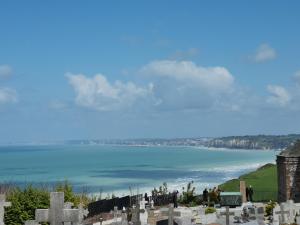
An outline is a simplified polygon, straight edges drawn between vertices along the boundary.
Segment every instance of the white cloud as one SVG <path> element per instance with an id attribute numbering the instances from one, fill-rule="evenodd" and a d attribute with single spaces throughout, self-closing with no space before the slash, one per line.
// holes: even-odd
<path id="1" fill-rule="evenodd" d="M 15 90 L 14 89 L 3 87 L 5 88 L 0 88 L 0 105 L 3 104 L 12 103 L 16 103 L 17 101 L 17 94 Z"/>
<path id="2" fill-rule="evenodd" d="M 258 63 L 269 61 L 275 59 L 277 55 L 276 51 L 272 47 L 267 44 L 261 44 L 256 51 L 255 55 L 254 56 L 254 61 Z"/>
<path id="3" fill-rule="evenodd" d="M 67 73 L 66 76 L 68 79 L 76 94 L 76 103 L 81 106 L 92 108 L 101 111 L 105 111 L 116 110 L 126 108 L 131 106 L 139 100 L 145 98 L 149 95 L 151 95 L 152 89 L 153 88 L 151 84 L 145 88 L 136 86 L 134 83 L 130 82 L 125 83 L 117 80 L 113 83 L 109 82 L 104 75 L 98 74 L 90 78 L 82 74 L 77 74 Z"/>
<path id="4" fill-rule="evenodd" d="M 267 102 L 276 106 L 284 107 L 285 106 L 289 104 L 291 100 L 292 99 L 290 94 L 284 87 L 277 85 L 268 85 L 267 88 L 268 92 L 272 95 L 267 98 Z"/>
<path id="5" fill-rule="evenodd" d="M 13 71 L 11 67 L 8 65 L 0 65 L 0 78 L 3 77 L 7 77 L 11 76 Z"/>
<path id="6" fill-rule="evenodd" d="M 148 77 L 154 85 L 153 86 L 153 94 L 156 100 L 157 106 L 166 110 L 179 110 L 194 109 L 209 110 L 214 109 L 218 110 L 223 108 L 223 102 L 230 99 L 234 91 L 234 78 L 230 72 L 224 67 L 204 67 L 196 65 L 193 61 L 182 61 L 162 60 L 160 61 L 154 61 L 144 66 L 140 70 L 140 72 Z M 232 103 L 228 101 L 228 105 Z"/>
<path id="7" fill-rule="evenodd" d="M 298 71 L 294 74 L 293 78 L 298 85 L 300 85 L 300 70 Z"/>
<path id="8" fill-rule="evenodd" d="M 181 61 L 164 60 L 160 61 L 154 61 L 143 67 L 141 70 L 142 73 L 155 76 L 172 79 L 185 84 L 189 86 L 196 86 L 199 88 L 210 90 L 216 92 L 222 92 L 227 91 L 231 88 L 234 81 L 234 77 L 231 74 L 226 68 L 222 67 L 205 67 L 197 66 L 194 62 L 190 61 Z"/>

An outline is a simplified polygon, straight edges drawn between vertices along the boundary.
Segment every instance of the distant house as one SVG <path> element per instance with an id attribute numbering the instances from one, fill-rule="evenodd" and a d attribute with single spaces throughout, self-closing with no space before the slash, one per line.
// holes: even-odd
<path id="1" fill-rule="evenodd" d="M 287 148 L 278 155 L 277 156 L 277 161 L 278 183 L 278 202 L 284 202 L 288 200 L 293 200 L 296 202 L 300 202 L 300 139 L 294 143 L 294 144 Z"/>

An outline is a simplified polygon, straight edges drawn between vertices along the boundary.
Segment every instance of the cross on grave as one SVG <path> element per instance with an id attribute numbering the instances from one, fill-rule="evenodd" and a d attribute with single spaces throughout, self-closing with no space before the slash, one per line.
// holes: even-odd
<path id="1" fill-rule="evenodd" d="M 226 217 L 226 225 L 229 225 L 230 223 L 230 215 L 232 215 L 233 217 L 234 213 L 229 211 L 229 206 L 226 206 L 226 212 L 221 212 L 220 215 L 225 215 Z"/>
<path id="2" fill-rule="evenodd" d="M 5 198 L 6 200 L 5 194 L 0 194 L 0 225 L 4 225 L 4 207 L 8 207 L 12 205 L 11 204 L 10 202 L 6 202 Z"/>
<path id="3" fill-rule="evenodd" d="M 146 205 L 148 202 L 149 201 L 145 201 L 144 197 L 140 202 L 140 208 L 142 209 L 146 209 Z"/>
<path id="4" fill-rule="evenodd" d="M 131 221 L 133 224 L 134 225 L 141 225 L 140 216 L 140 205 L 138 204 L 137 203 L 136 208 L 135 206 L 132 210 L 132 217 Z"/>
<path id="5" fill-rule="evenodd" d="M 285 224 L 287 222 L 285 218 L 285 214 L 288 214 L 289 216 L 290 212 L 288 211 L 284 211 L 284 210 L 281 204 L 280 209 L 280 211 L 276 211 L 275 214 L 280 215 L 280 222 L 279 220 L 280 224 L 282 224 L 280 223 Z"/>
<path id="6" fill-rule="evenodd" d="M 76 224 L 80 222 L 79 219 L 79 210 L 77 209 L 64 209 L 64 193 L 62 192 L 51 192 L 50 195 L 50 209 L 36 209 L 35 214 L 35 220 L 38 222 L 48 222 L 52 225 L 62 225 L 62 223 L 67 222 L 75 223 Z"/>
<path id="7" fill-rule="evenodd" d="M 168 225 L 173 225 L 174 223 L 174 217 L 180 217 L 181 215 L 181 213 L 177 211 L 174 211 L 174 204 L 170 204 L 168 210 L 161 211 L 162 216 L 168 216 Z"/>

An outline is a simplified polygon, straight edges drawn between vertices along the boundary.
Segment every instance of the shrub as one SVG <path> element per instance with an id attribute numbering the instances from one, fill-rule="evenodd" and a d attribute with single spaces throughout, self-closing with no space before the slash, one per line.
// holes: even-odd
<path id="1" fill-rule="evenodd" d="M 192 186 L 193 182 L 193 181 L 188 183 L 186 191 L 185 192 L 183 188 L 183 190 L 182 195 L 180 199 L 180 203 L 185 204 L 189 204 L 193 202 L 196 202 L 195 189 L 196 188 Z"/>
<path id="2" fill-rule="evenodd" d="M 217 212 L 216 211 L 216 209 L 212 207 L 209 207 L 205 209 L 205 214 L 209 214 Z"/>
<path id="3" fill-rule="evenodd" d="M 270 201 L 266 206 L 266 216 L 271 216 L 273 213 L 273 209 L 275 208 L 276 204 L 276 202 L 272 201 Z"/>

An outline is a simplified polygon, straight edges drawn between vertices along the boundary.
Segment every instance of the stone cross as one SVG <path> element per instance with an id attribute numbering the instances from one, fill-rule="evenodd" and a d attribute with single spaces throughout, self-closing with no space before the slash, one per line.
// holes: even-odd
<path id="1" fill-rule="evenodd" d="M 64 209 L 64 193 L 62 192 L 51 192 L 50 195 L 50 209 L 36 209 L 35 214 L 35 219 L 38 223 L 41 222 L 48 222 L 52 225 L 62 225 L 62 223 L 67 222 L 75 223 L 76 224 L 80 222 L 79 219 L 79 209 Z"/>
<path id="2" fill-rule="evenodd" d="M 226 212 L 221 212 L 220 215 L 225 215 L 226 217 L 226 225 L 229 225 L 230 223 L 230 215 L 234 215 L 234 213 L 229 211 L 229 206 L 226 206 Z"/>
<path id="3" fill-rule="evenodd" d="M 164 211 L 160 212 L 162 213 L 162 216 L 168 216 L 168 225 L 173 225 L 174 223 L 174 218 L 175 216 L 179 217 L 181 214 L 180 212 L 174 211 L 174 204 L 170 204 L 168 210 L 169 211 Z"/>
<path id="4" fill-rule="evenodd" d="M 145 201 L 144 197 L 140 202 L 140 209 L 145 209 L 146 207 L 146 203 L 147 203 L 149 202 Z"/>
<path id="5" fill-rule="evenodd" d="M 6 200 L 5 194 L 0 194 L 0 225 L 4 225 L 4 207 L 8 207 L 12 205 L 11 204 L 10 202 L 6 202 L 5 198 Z"/>
<path id="6" fill-rule="evenodd" d="M 131 223 L 132 221 L 133 225 L 141 225 L 140 216 L 140 206 L 138 203 L 135 208 L 132 209 L 132 218 Z"/>
<path id="7" fill-rule="evenodd" d="M 282 205 L 280 207 L 280 211 L 276 211 L 275 214 L 280 215 L 280 222 L 279 220 L 280 224 L 282 223 L 285 224 L 287 222 L 285 216 L 285 214 L 288 214 L 289 216 L 290 212 L 289 211 L 285 211 Z"/>

